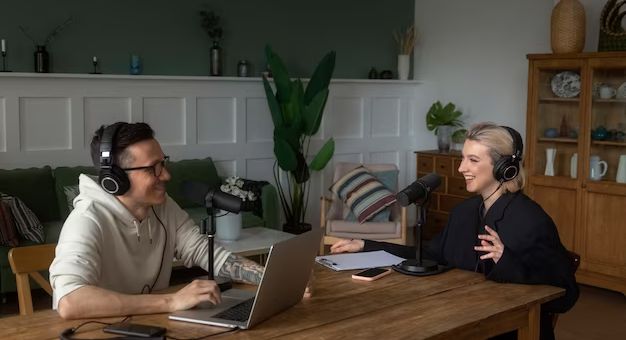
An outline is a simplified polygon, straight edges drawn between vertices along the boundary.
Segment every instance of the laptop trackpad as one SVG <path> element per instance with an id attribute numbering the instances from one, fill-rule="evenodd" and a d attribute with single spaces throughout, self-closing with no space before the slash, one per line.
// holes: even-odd
<path id="1" fill-rule="evenodd" d="M 245 290 L 239 289 L 231 289 L 226 291 L 221 294 L 221 304 L 215 305 L 210 302 L 204 302 L 199 304 L 191 310 L 207 310 L 211 311 L 211 316 L 225 310 L 233 306 L 246 300 L 255 297 L 256 291 Z"/>

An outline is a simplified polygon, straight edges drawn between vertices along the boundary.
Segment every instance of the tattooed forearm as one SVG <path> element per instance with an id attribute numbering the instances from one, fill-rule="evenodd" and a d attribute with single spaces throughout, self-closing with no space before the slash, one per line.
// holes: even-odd
<path id="1" fill-rule="evenodd" d="M 226 260 L 220 270 L 219 276 L 227 277 L 236 282 L 250 284 L 260 284 L 261 278 L 263 274 L 264 267 L 249 259 L 233 254 L 231 254 Z"/>

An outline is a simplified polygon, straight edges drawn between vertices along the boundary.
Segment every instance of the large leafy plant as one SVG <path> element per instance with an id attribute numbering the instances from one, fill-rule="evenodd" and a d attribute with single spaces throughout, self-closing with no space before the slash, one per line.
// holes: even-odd
<path id="1" fill-rule="evenodd" d="M 445 106 L 442 105 L 440 101 L 438 101 L 432 105 L 426 116 L 427 127 L 429 131 L 434 131 L 435 135 L 437 135 L 440 126 L 463 127 L 464 122 L 460 119 L 462 112 L 456 109 L 456 105 L 450 102 Z M 462 141 L 467 130 L 465 129 L 459 129 L 453 133 L 451 139 L 454 141 Z"/>
<path id="2" fill-rule="evenodd" d="M 316 68 L 305 89 L 300 79 L 291 79 L 288 70 L 278 54 L 273 51 L 267 44 L 265 50 L 268 62 L 271 68 L 276 89 L 276 94 L 264 74 L 263 81 L 267 99 L 274 126 L 274 153 L 276 157 L 274 168 L 274 174 L 286 222 L 286 227 L 297 231 L 303 228 L 305 215 L 308 203 L 311 171 L 321 171 L 333 156 L 335 145 L 333 138 L 329 139 L 322 147 L 309 164 L 307 159 L 311 137 L 318 132 L 322 119 L 323 113 L 329 94 L 329 84 L 334 71 L 336 54 L 333 50 L 325 55 Z M 283 187 L 283 183 L 280 179 L 280 168 L 287 174 L 287 191 Z"/>

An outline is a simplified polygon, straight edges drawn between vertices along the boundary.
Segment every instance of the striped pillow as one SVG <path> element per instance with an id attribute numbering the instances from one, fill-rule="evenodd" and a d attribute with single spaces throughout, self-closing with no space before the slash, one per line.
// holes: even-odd
<path id="1" fill-rule="evenodd" d="M 361 166 L 349 172 L 338 180 L 330 187 L 330 191 L 337 195 L 350 209 L 354 214 L 359 222 L 361 224 L 369 220 L 389 206 L 396 202 L 396 196 L 371 174 L 369 170 Z"/>
<path id="2" fill-rule="evenodd" d="M 38 243 L 44 243 L 44 235 L 43 226 L 36 216 L 19 198 L 0 193 L 0 197 L 2 202 L 6 203 L 9 207 L 13 216 L 15 224 L 19 233 L 26 239 Z"/>
<path id="3" fill-rule="evenodd" d="M 17 232 L 13 217 L 11 213 L 10 209 L 8 205 L 1 201 L 0 202 L 0 245 L 6 246 L 15 247 L 19 245 L 19 241 Z"/>

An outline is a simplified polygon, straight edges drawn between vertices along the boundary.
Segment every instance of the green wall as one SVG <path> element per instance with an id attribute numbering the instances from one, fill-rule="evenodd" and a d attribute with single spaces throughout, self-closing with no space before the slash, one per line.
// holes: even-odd
<path id="1" fill-rule="evenodd" d="M 36 39 L 43 40 L 50 30 L 71 15 L 76 22 L 57 37 L 49 46 L 53 73 L 88 73 L 92 71 L 92 55 L 98 56 L 103 74 L 129 74 L 130 53 L 141 54 L 143 74 L 156 75 L 209 75 L 209 51 L 212 43 L 201 27 L 198 11 L 203 8 L 215 9 L 222 17 L 224 29 L 224 76 L 235 76 L 238 59 L 248 59 L 253 63 L 255 74 L 259 74 L 265 66 L 264 45 L 269 42 L 285 61 L 293 76 L 306 78 L 310 76 L 318 61 L 330 50 L 338 51 L 335 78 L 366 78 L 371 66 L 375 66 L 379 72 L 384 69 L 392 69 L 395 79 L 397 70 L 397 47 L 392 34 L 394 28 L 411 24 L 414 16 L 414 0 L 313 0 L 305 1 L 271 0 L 260 1 L 196 0 L 114 0 L 102 1 L 80 0 L 2 0 L 0 7 L 0 37 L 7 40 L 9 68 L 15 72 L 34 72 L 33 59 L 34 45 L 17 27 L 21 24 Z"/>

